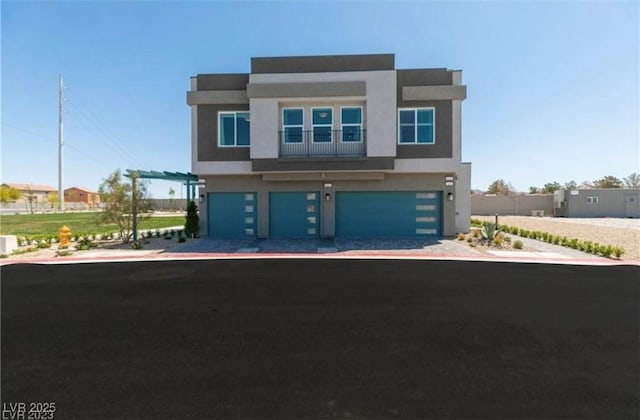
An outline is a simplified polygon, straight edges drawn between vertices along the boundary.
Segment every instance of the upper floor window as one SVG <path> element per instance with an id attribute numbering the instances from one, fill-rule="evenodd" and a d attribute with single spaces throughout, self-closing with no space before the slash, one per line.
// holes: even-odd
<path id="1" fill-rule="evenodd" d="M 332 143 L 333 108 L 312 108 L 313 141 L 315 143 Z"/>
<path id="2" fill-rule="evenodd" d="M 246 147 L 250 145 L 250 123 L 249 112 L 243 111 L 238 112 L 220 112 L 218 125 L 219 127 L 219 135 L 218 144 L 222 147 Z"/>
<path id="3" fill-rule="evenodd" d="M 284 134 L 283 143 L 303 143 L 303 108 L 283 108 L 283 132 Z"/>
<path id="4" fill-rule="evenodd" d="M 362 107 L 343 107 L 341 110 L 341 120 L 342 138 L 343 142 L 358 142 L 362 141 Z"/>
<path id="5" fill-rule="evenodd" d="M 413 108 L 411 109 L 399 109 L 398 122 L 399 120 L 398 138 L 399 144 L 431 144 L 435 143 L 435 108 Z"/>

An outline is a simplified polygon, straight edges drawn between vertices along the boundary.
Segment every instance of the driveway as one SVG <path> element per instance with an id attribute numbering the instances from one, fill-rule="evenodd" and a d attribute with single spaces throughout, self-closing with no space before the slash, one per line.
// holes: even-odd
<path id="1" fill-rule="evenodd" d="M 1 382 L 3 403 L 56 402 L 55 418 L 611 418 L 639 418 L 638 266 L 586 266 L 476 262 L 326 259 L 249 259 L 237 260 L 130 262 L 99 264 L 39 265 L 20 264 L 2 267 L 2 363 Z"/>

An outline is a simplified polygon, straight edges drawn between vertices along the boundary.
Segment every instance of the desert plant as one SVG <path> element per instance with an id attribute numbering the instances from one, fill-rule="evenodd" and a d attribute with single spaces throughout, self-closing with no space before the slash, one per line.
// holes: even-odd
<path id="1" fill-rule="evenodd" d="M 614 250 L 612 246 L 610 245 L 602 245 L 600 249 L 601 254 L 605 257 L 608 258 L 610 258 L 613 253 Z"/>
<path id="2" fill-rule="evenodd" d="M 481 236 L 480 231 L 481 230 L 475 229 L 473 230 L 472 231 L 472 237 L 475 238 L 479 238 Z"/>
<path id="3" fill-rule="evenodd" d="M 136 240 L 131 243 L 131 248 L 135 250 L 138 250 L 143 248 L 144 246 L 144 242 L 141 240 Z"/>
<path id="4" fill-rule="evenodd" d="M 513 248 L 518 249 L 522 249 L 523 247 L 523 242 L 521 240 L 517 240 L 513 242 Z"/>
<path id="5" fill-rule="evenodd" d="M 62 257 L 72 255 L 72 252 L 67 250 L 59 250 L 61 251 L 56 251 L 56 257 Z"/>
<path id="6" fill-rule="evenodd" d="M 495 222 L 485 222 L 482 227 L 481 231 L 480 231 L 482 238 L 490 243 L 494 240 L 499 231 Z"/>
<path id="7" fill-rule="evenodd" d="M 42 242 L 38 243 L 37 248 L 42 249 L 46 249 L 50 248 L 51 244 L 45 241 L 40 241 Z"/>
<path id="8" fill-rule="evenodd" d="M 464 241 L 466 236 L 464 233 L 460 232 L 459 234 L 458 232 L 457 239 L 460 241 Z"/>
<path id="9" fill-rule="evenodd" d="M 505 236 L 504 239 L 505 242 L 510 243 L 511 243 L 512 240 L 511 237 L 507 236 Z"/>
<path id="10" fill-rule="evenodd" d="M 472 237 L 467 237 L 466 241 L 469 243 L 472 243 L 474 240 L 474 238 Z"/>
<path id="11" fill-rule="evenodd" d="M 616 258 L 619 259 L 621 258 L 625 251 L 624 248 L 620 247 L 614 247 L 613 249 L 613 253 Z"/>

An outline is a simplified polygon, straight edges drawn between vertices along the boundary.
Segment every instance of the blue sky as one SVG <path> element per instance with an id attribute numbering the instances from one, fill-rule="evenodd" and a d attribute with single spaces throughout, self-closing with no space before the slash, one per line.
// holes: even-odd
<path id="1" fill-rule="evenodd" d="M 185 101 L 190 76 L 200 73 L 249 72 L 250 57 L 299 55 L 396 53 L 396 68 L 444 67 L 462 70 L 469 97 L 463 102 L 463 160 L 473 162 L 472 188 L 483 189 L 500 177 L 522 191 L 551 181 L 592 180 L 608 175 L 623 177 L 639 170 L 639 7 L 636 1 L 568 1 L 378 2 L 358 1 L 172 2 L 156 1 L 134 2 L 57 2 L 1 1 L 2 109 L 1 182 L 48 184 L 57 188 L 57 126 L 58 74 L 65 78 L 65 188 L 76 185 L 95 189 L 116 168 L 190 171 L 190 113 Z M 178 184 L 153 181 L 149 188 L 154 197 L 166 197 L 171 185 L 181 194 Z"/>

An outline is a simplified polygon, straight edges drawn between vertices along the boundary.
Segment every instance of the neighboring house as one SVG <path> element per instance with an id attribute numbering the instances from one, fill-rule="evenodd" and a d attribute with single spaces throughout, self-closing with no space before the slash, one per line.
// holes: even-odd
<path id="1" fill-rule="evenodd" d="M 81 203 L 85 204 L 89 207 L 96 207 L 100 202 L 100 197 L 98 193 L 90 190 L 78 187 L 72 187 L 64 190 L 64 199 L 65 203 Z"/>
<path id="2" fill-rule="evenodd" d="M 599 189 L 559 190 L 554 192 L 554 211 L 556 216 L 563 217 L 603 217 L 636 218 L 640 217 L 640 189 L 631 189 L 614 188 L 610 189 Z"/>
<path id="3" fill-rule="evenodd" d="M 51 207 L 48 199 L 49 195 L 57 193 L 57 189 L 47 185 L 29 184 L 25 184 L 3 183 L 2 186 L 14 188 L 21 193 L 21 197 L 17 202 L 23 202 L 28 209 L 36 210 L 39 208 Z"/>
<path id="4" fill-rule="evenodd" d="M 192 170 L 206 185 L 200 189 L 201 233 L 213 237 L 281 237 L 285 238 L 344 237 L 428 237 L 451 236 L 460 231 L 468 231 L 470 220 L 470 163 L 461 163 L 461 103 L 466 97 L 466 88 L 461 81 L 461 71 L 442 69 L 396 70 L 394 54 L 251 58 L 251 74 L 201 74 L 192 78 L 187 100 L 192 112 Z"/>

